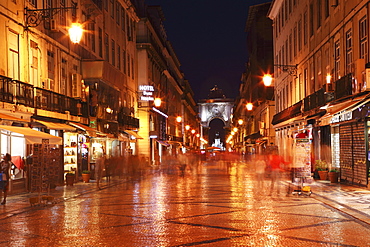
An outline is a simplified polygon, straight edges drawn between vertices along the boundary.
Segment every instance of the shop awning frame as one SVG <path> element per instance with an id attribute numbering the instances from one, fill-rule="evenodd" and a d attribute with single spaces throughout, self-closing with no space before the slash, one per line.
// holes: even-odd
<path id="1" fill-rule="evenodd" d="M 156 139 L 157 142 L 162 145 L 166 147 L 170 146 L 170 144 L 165 141 L 160 140 Z"/>
<path id="2" fill-rule="evenodd" d="M 25 139 L 28 144 L 41 144 L 45 138 L 49 140 L 49 144 L 61 145 L 63 143 L 63 139 L 60 137 L 55 136 L 26 127 L 20 127 L 10 126 L 0 125 L 0 129 L 6 130 L 12 132 L 17 133 L 24 136 Z"/>
<path id="3" fill-rule="evenodd" d="M 72 131 L 76 131 L 76 127 L 72 127 L 69 125 L 61 123 L 49 122 L 46 121 L 36 120 L 36 122 L 41 124 L 45 126 L 45 127 L 49 129 L 56 130 Z"/>
<path id="4" fill-rule="evenodd" d="M 73 122 L 69 122 L 68 124 L 74 127 L 87 132 L 87 135 L 92 137 L 96 137 L 98 136 L 97 134 L 97 130 L 88 126 L 84 125 L 80 123 Z"/>
<path id="5" fill-rule="evenodd" d="M 123 131 L 131 135 L 132 136 L 133 136 L 137 139 L 145 139 L 142 137 L 134 131 L 130 130 L 125 130 Z"/>
<path id="6" fill-rule="evenodd" d="M 23 119 L 9 115 L 2 113 L 0 113 L 0 120 L 6 120 L 20 122 L 30 122 L 27 120 Z"/>

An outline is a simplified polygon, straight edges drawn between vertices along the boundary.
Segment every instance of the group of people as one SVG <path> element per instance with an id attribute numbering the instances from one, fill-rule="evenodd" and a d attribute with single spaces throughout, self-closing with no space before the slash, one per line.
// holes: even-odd
<path id="1" fill-rule="evenodd" d="M 267 155 L 258 154 L 253 161 L 257 182 L 257 187 L 260 191 L 264 191 L 264 181 L 267 176 L 271 180 L 270 186 L 269 195 L 272 195 L 276 186 L 276 191 L 279 196 L 280 192 L 280 182 L 283 172 L 287 170 L 286 168 L 290 163 L 289 161 L 285 161 L 283 157 L 279 155 L 276 150 Z"/>

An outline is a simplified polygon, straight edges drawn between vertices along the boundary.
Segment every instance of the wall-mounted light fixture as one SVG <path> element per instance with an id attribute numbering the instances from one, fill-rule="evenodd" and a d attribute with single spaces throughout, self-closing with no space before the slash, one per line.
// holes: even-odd
<path id="1" fill-rule="evenodd" d="M 284 72 L 286 72 L 290 75 L 295 76 L 293 77 L 297 78 L 297 72 L 298 64 L 294 65 L 286 65 L 278 64 L 274 64 L 274 67 L 276 67 L 280 69 Z"/>
<path id="2" fill-rule="evenodd" d="M 25 9 L 25 20 L 26 30 L 30 27 L 35 27 L 39 26 L 43 21 L 44 23 L 44 28 L 46 29 L 50 29 L 51 23 L 51 22 L 54 18 L 55 15 L 61 11 L 70 10 L 74 10 L 75 12 L 77 8 L 77 4 L 73 4 L 73 6 L 69 7 L 45 8 L 47 9 L 31 9 L 27 7 Z M 70 37 L 72 42 L 75 43 L 79 43 L 82 37 L 83 30 L 81 24 L 77 23 L 72 23 L 72 25 L 70 29 L 69 30 Z M 46 23 L 50 23 L 49 27 L 48 25 L 47 27 Z"/>

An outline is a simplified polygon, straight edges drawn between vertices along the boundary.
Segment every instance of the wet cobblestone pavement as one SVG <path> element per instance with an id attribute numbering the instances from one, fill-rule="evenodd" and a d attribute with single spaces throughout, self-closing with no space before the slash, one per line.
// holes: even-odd
<path id="1" fill-rule="evenodd" d="M 116 178 L 111 182 L 103 182 L 103 190 L 97 190 L 95 183 L 78 183 L 72 187 L 59 187 L 51 193 L 57 203 L 44 206 L 30 206 L 28 198 L 36 194 L 25 194 L 9 196 L 7 204 L 0 207 L 0 243 L 4 246 L 370 246 L 370 191 L 364 188 L 319 182 L 314 182 L 311 187 L 314 193 L 310 196 L 296 196 L 289 194 L 269 195 L 267 180 L 263 190 L 256 190 L 254 176 L 246 163 L 236 163 L 227 168 L 222 162 L 206 163 L 187 171 L 184 176 L 180 176 L 174 171 L 169 173 L 157 171 L 149 172 L 140 178 L 123 180 Z M 284 189 L 290 183 L 284 181 Z"/>

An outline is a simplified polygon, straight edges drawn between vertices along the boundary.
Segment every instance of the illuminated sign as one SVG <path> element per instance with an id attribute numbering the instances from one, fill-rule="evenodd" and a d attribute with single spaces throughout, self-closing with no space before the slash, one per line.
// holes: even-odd
<path id="1" fill-rule="evenodd" d="M 150 85 L 139 85 L 139 91 L 143 94 L 140 96 L 140 100 L 143 101 L 154 101 L 153 93 L 154 91 L 154 87 Z"/>
<path id="2" fill-rule="evenodd" d="M 336 123 L 346 121 L 352 120 L 352 112 L 350 111 L 343 111 L 345 112 L 341 112 L 337 115 L 332 117 L 330 121 L 330 123 Z"/>

